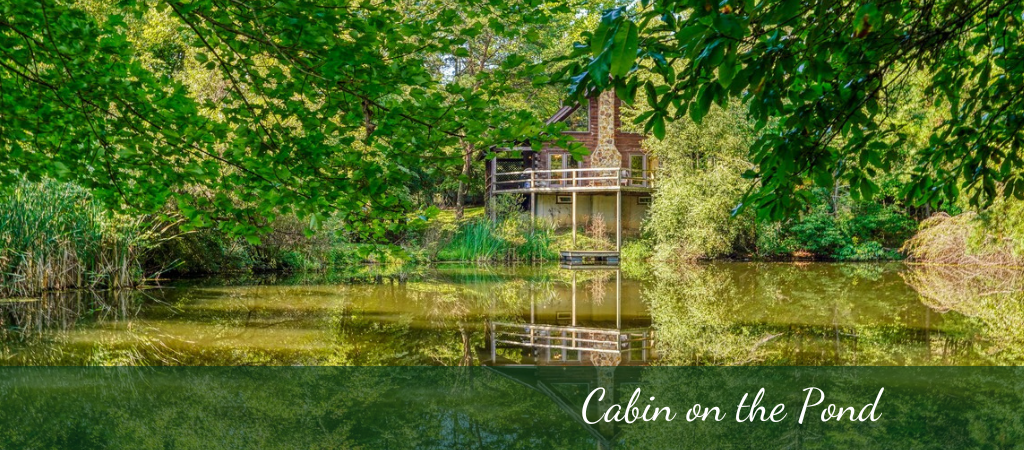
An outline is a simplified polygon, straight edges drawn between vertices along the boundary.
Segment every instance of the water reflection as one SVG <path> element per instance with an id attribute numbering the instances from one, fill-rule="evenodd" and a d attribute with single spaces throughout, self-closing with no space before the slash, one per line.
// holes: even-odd
<path id="1" fill-rule="evenodd" d="M 548 291 L 538 294 L 531 290 L 529 321 L 524 323 L 495 321 L 489 324 L 490 365 L 525 364 L 548 365 L 592 365 L 597 366 L 646 365 L 655 356 L 654 334 L 646 308 L 642 303 L 637 284 L 629 284 L 624 298 L 622 274 L 619 270 L 583 269 L 560 269 L 563 273 L 568 272 L 571 280 L 567 288 Z"/>
<path id="2" fill-rule="evenodd" d="M 977 327 L 958 313 L 937 311 L 921 301 L 921 296 L 903 277 L 920 269 L 899 264 L 752 264 L 728 263 L 696 266 L 683 270 L 661 271 L 645 297 L 650 303 L 651 313 L 659 331 L 662 364 L 750 365 L 966 365 L 990 363 L 980 340 Z"/>
<path id="3" fill-rule="evenodd" d="M 790 264 L 720 263 L 681 267 L 650 267 L 639 277 L 616 270 L 566 270 L 553 267 L 442 266 L 402 277 L 340 280 L 322 276 L 192 280 L 145 291 L 105 293 L 79 292 L 0 302 L 0 363 L 36 365 L 91 364 L 143 365 L 446 365 L 537 366 L 720 365 L 942 365 L 1021 364 L 1024 360 L 1024 276 L 1020 271 L 905 266 L 901 264 Z"/>

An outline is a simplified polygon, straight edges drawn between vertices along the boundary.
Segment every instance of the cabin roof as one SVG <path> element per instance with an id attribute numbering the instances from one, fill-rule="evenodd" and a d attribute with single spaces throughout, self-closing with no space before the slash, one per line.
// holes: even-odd
<path id="1" fill-rule="evenodd" d="M 563 106 L 550 117 L 545 123 L 549 125 L 555 123 L 560 122 L 565 120 L 581 107 L 581 105 L 579 102 L 575 102 L 572 106 Z"/>

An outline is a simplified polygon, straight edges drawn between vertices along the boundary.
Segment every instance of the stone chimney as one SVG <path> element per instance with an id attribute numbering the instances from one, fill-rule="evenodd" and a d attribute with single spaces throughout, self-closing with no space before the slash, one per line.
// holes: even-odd
<path id="1" fill-rule="evenodd" d="M 607 89 L 598 96 L 597 145 L 591 156 L 591 168 L 617 168 L 621 166 L 621 155 L 615 145 L 616 130 L 615 125 L 615 92 Z"/>

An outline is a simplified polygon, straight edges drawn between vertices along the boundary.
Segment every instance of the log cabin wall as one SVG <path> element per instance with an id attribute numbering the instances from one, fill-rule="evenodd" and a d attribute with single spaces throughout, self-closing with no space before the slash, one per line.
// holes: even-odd
<path id="1" fill-rule="evenodd" d="M 629 168 L 629 155 L 640 154 L 647 154 L 642 145 L 644 137 L 642 134 L 622 131 L 620 110 L 621 106 L 621 100 L 611 94 L 614 100 L 610 103 L 614 104 L 614 145 L 621 156 L 620 167 Z M 592 154 L 597 148 L 599 141 L 599 129 L 598 122 L 600 115 L 600 102 L 597 96 L 589 98 L 588 104 L 580 108 L 587 108 L 589 129 L 585 131 L 566 131 L 562 133 L 570 135 L 587 147 Z M 564 149 L 556 147 L 544 147 L 537 156 L 535 168 L 541 170 L 550 170 L 550 155 L 566 153 Z M 586 155 L 578 167 L 594 167 L 591 163 L 591 155 Z M 648 168 L 653 170 L 653 161 L 648 161 Z M 573 114 L 579 114 L 578 110 Z"/>

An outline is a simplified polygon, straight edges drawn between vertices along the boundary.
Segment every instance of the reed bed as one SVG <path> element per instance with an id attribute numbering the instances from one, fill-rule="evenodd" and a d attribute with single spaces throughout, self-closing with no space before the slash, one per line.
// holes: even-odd
<path id="1" fill-rule="evenodd" d="M 52 181 L 43 181 L 38 183 L 23 182 L 0 197 L 0 297 L 38 296 L 46 292 L 80 288 L 121 288 L 138 286 L 145 278 L 140 262 L 145 252 L 159 241 L 161 229 L 156 221 L 148 217 L 124 218 L 107 213 L 84 189 L 71 184 Z"/>
<path id="2" fill-rule="evenodd" d="M 967 212 L 956 216 L 951 216 L 945 213 L 938 213 L 922 222 L 918 232 L 906 242 L 901 250 L 910 257 L 912 261 L 925 263 L 955 265 L 1012 266 L 1024 266 L 1024 257 L 1016 249 L 1017 245 L 1012 238 L 996 236 L 991 234 L 974 212 Z"/>
<path id="3" fill-rule="evenodd" d="M 452 237 L 436 255 L 436 259 L 442 261 L 470 261 L 474 262 L 491 261 L 531 261 L 553 259 L 558 255 L 551 247 L 554 233 L 552 229 L 539 221 L 531 226 L 528 220 L 510 218 L 496 225 L 485 219 L 472 220 L 462 224 Z"/>

